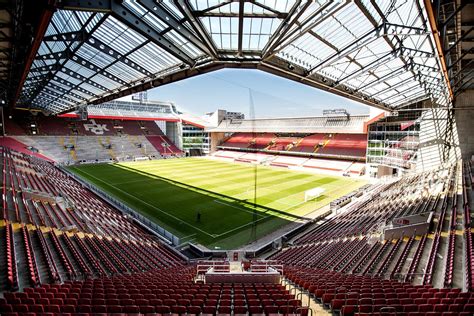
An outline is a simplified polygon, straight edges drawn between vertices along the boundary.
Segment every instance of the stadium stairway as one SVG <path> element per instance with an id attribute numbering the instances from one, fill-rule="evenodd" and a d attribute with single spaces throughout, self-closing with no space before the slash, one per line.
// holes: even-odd
<path id="1" fill-rule="evenodd" d="M 464 231 L 465 235 L 470 234 L 464 241 L 462 237 L 464 227 L 470 227 L 471 186 L 467 182 L 469 172 L 466 163 L 462 172 L 459 163 L 457 168 L 450 168 L 443 189 L 435 200 L 426 198 L 420 203 L 408 203 L 396 211 L 400 214 L 414 214 L 423 209 L 435 210 L 434 225 L 428 234 L 381 241 L 377 230 L 369 229 L 361 234 L 349 229 L 357 224 L 352 220 L 340 221 L 345 217 L 362 209 L 370 213 L 370 218 L 364 218 L 364 224 L 385 221 L 385 217 L 378 217 L 376 206 L 381 203 L 385 208 L 393 211 L 387 201 L 397 200 L 396 196 L 407 196 L 403 189 L 418 184 L 419 179 L 434 179 L 445 172 L 425 174 L 402 180 L 398 183 L 378 187 L 378 192 L 387 203 L 373 199 L 368 203 L 363 201 L 355 202 L 353 207 L 320 225 L 293 241 L 296 245 L 286 248 L 281 252 L 272 255 L 269 259 L 282 261 L 287 264 L 287 277 L 300 289 L 306 291 L 329 311 L 346 315 L 368 315 L 382 311 L 418 316 L 423 315 L 472 315 L 474 311 L 474 299 L 470 291 L 473 260 L 470 229 Z M 342 235 L 338 233 L 338 222 L 347 227 Z"/>

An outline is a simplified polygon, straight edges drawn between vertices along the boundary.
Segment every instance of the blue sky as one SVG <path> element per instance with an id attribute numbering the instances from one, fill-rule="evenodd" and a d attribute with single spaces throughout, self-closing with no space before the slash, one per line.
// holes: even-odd
<path id="1" fill-rule="evenodd" d="M 225 69 L 184 80 L 153 89 L 148 91 L 148 100 L 172 101 L 183 111 L 200 116 L 207 112 L 212 112 L 219 108 L 231 111 L 238 111 L 243 112 L 248 116 L 250 105 L 249 89 L 251 90 L 255 111 L 255 117 L 277 117 L 321 115 L 323 109 L 345 108 L 352 114 L 369 113 L 369 107 L 354 101 L 271 74 L 256 70 Z"/>

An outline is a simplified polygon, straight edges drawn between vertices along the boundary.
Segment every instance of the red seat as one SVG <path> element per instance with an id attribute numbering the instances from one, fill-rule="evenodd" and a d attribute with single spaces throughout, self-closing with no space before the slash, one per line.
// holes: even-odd
<path id="1" fill-rule="evenodd" d="M 341 310 L 341 315 L 344 316 L 350 316 L 356 314 L 354 313 L 358 311 L 357 305 L 344 305 Z"/>
<path id="2" fill-rule="evenodd" d="M 18 305 L 14 305 L 14 309 L 16 312 L 25 313 L 29 311 L 29 309 L 28 305 L 24 304 L 16 304 Z M 38 312 L 43 312 L 43 306 L 39 305 L 38 306 L 41 308 L 41 311 Z M 33 305 L 33 306 L 37 306 L 37 305 Z"/>
<path id="3" fill-rule="evenodd" d="M 418 311 L 421 312 L 428 312 L 433 311 L 433 308 L 434 306 L 430 304 L 423 304 L 418 306 Z"/>
<path id="4" fill-rule="evenodd" d="M 160 305 L 162 306 L 155 306 L 155 312 L 161 314 L 169 314 L 171 312 L 171 308 L 170 307 L 165 305 Z"/>
<path id="5" fill-rule="evenodd" d="M 187 306 L 175 305 L 177 306 L 172 306 L 171 309 L 172 313 L 177 314 L 185 314 L 187 310 L 186 307 Z"/>
<path id="6" fill-rule="evenodd" d="M 248 311 L 251 315 L 256 314 L 261 314 L 263 312 L 263 308 L 259 306 L 249 306 Z"/>
<path id="7" fill-rule="evenodd" d="M 108 305 L 107 308 L 107 312 L 110 313 L 121 313 L 122 311 L 122 306 L 118 305 Z"/>
<path id="8" fill-rule="evenodd" d="M 414 304 L 407 304 L 409 305 L 404 305 L 403 308 L 403 312 L 417 312 L 418 310 L 418 305 Z"/>
<path id="9" fill-rule="evenodd" d="M 232 310 L 231 307 L 226 305 L 227 306 L 219 306 L 218 310 L 219 314 L 230 314 Z"/>
<path id="10" fill-rule="evenodd" d="M 265 306 L 264 309 L 265 313 L 268 314 L 277 314 L 279 310 L 279 307 L 277 306 Z"/>
<path id="11" fill-rule="evenodd" d="M 193 314 L 197 315 L 201 313 L 202 311 L 201 306 L 188 306 L 187 309 L 187 313 L 189 314 Z"/>
<path id="12" fill-rule="evenodd" d="M 59 313 L 61 312 L 60 307 L 59 305 L 49 305 L 47 308 L 47 312 L 55 313 Z"/>
<path id="13" fill-rule="evenodd" d="M 210 314 L 214 315 L 216 313 L 216 309 L 217 310 L 215 306 L 204 306 L 202 309 L 202 313 L 205 314 Z"/>

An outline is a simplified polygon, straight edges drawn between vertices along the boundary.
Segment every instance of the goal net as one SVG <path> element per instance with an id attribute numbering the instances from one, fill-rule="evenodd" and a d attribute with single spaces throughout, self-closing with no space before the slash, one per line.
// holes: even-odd
<path id="1" fill-rule="evenodd" d="M 326 189 L 318 187 L 316 188 L 315 188 L 305 191 L 305 202 L 315 199 L 321 196 L 322 194 L 325 190 Z"/>

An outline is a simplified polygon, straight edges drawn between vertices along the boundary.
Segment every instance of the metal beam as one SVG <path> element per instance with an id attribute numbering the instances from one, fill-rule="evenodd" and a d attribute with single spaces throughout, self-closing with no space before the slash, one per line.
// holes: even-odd
<path id="1" fill-rule="evenodd" d="M 52 41 L 56 42 L 57 41 L 62 42 L 69 41 L 77 41 L 81 42 L 85 40 L 86 36 L 86 31 L 84 30 L 80 30 L 78 31 L 70 32 L 54 34 L 52 35 L 44 36 L 43 41 L 45 42 Z"/>
<path id="2" fill-rule="evenodd" d="M 280 51 L 293 42 L 324 21 L 328 18 L 332 16 L 351 2 L 347 0 L 343 2 L 337 2 L 329 1 L 320 7 L 312 14 L 308 17 L 302 22 L 297 24 L 299 27 L 295 28 L 282 37 L 274 48 L 273 48 L 270 56 L 276 55 L 277 52 Z M 335 4 L 331 8 L 327 9 L 331 4 Z"/>
<path id="3" fill-rule="evenodd" d="M 45 72 L 56 71 L 62 68 L 62 65 L 60 64 L 58 64 L 54 63 L 56 64 L 44 65 L 46 66 L 35 67 L 30 69 L 31 72 Z"/>
<path id="4" fill-rule="evenodd" d="M 99 51 L 110 56 L 119 61 L 123 63 L 129 67 L 149 77 L 153 75 L 152 73 L 118 52 L 114 49 L 93 36 L 91 33 L 92 37 L 88 39 L 85 43 L 88 45 L 93 47 Z"/>
<path id="5" fill-rule="evenodd" d="M 377 79 L 372 81 L 357 88 L 357 91 L 365 90 L 383 82 L 394 78 L 405 72 L 406 72 L 406 66 L 401 66 L 401 67 L 397 69 L 392 72 L 387 73 L 386 75 L 382 76 Z"/>
<path id="6" fill-rule="evenodd" d="M 389 52 L 384 55 L 378 59 L 373 63 L 366 65 L 365 66 L 338 80 L 336 82 L 334 85 L 335 86 L 339 85 L 348 80 L 356 76 L 362 72 L 377 68 L 378 67 L 382 64 L 387 62 L 395 58 L 398 58 L 399 56 L 400 49 L 396 49 L 394 50 Z"/>
<path id="7" fill-rule="evenodd" d="M 395 92 L 398 87 L 408 84 L 406 83 L 414 80 L 411 77 L 404 80 L 398 82 L 392 85 L 387 87 L 387 89 L 382 89 L 376 92 L 371 94 L 372 97 L 376 97 L 377 95 L 385 93 L 390 90 L 395 90 Z"/>
<path id="8" fill-rule="evenodd" d="M 51 75 L 56 77 L 56 73 L 63 67 L 64 67 L 67 62 L 66 58 L 62 63 L 57 62 L 56 65 L 60 66 L 60 68 L 55 70 L 51 73 Z M 99 22 L 96 23 L 92 29 L 91 32 L 95 31 L 102 23 L 107 17 L 106 15 L 105 15 L 100 18 Z M 40 85 L 30 98 L 30 100 L 34 100 L 36 97 L 41 91 L 41 87 Z M 75 48 L 71 50 L 71 54 L 73 54 L 82 47 L 83 43 L 84 42 L 80 42 L 79 44 L 75 46 Z M 97 15 L 93 14 L 89 16 L 89 18 L 85 21 L 84 25 L 86 25 Z M 69 50 L 73 42 L 70 42 L 69 45 L 66 45 L 66 49 Z M 44 86 L 48 84 L 48 81 L 45 81 L 43 85 Z M 66 82 L 70 85 L 72 83 Z"/>
<path id="9" fill-rule="evenodd" d="M 444 51 L 445 54 L 447 54 L 461 42 L 474 30 L 474 27 L 472 27 L 467 31 L 450 46 L 445 50 Z"/>
<path id="10" fill-rule="evenodd" d="M 142 18 L 122 4 L 112 2 L 112 14 L 115 18 L 143 36 L 148 39 L 156 45 L 161 48 L 174 57 L 179 60 L 190 66 L 194 66 L 195 61 L 182 50 L 173 43 L 163 36 L 151 26 L 146 23 Z"/>
<path id="11" fill-rule="evenodd" d="M 355 100 L 364 104 L 388 111 L 391 108 L 387 104 L 373 98 L 369 95 L 362 92 L 356 93 L 350 89 L 342 85 L 335 87 L 331 85 L 332 80 L 321 76 L 313 76 L 307 77 L 305 68 L 295 65 L 292 71 L 285 66 L 289 63 L 285 60 L 274 55 L 272 58 L 264 61 L 259 65 L 258 69 L 310 86 L 342 96 L 352 100 Z"/>
<path id="12" fill-rule="evenodd" d="M 144 7 L 154 14 L 161 20 L 169 26 L 175 31 L 187 40 L 191 42 L 192 44 L 203 52 L 215 58 L 217 57 L 217 52 L 203 43 L 202 41 L 186 28 L 186 26 L 177 19 L 160 5 L 151 0 L 139 0 L 138 2 Z"/>
<path id="13" fill-rule="evenodd" d="M 116 99 L 125 96 L 140 92 L 171 83 L 192 77 L 202 74 L 225 68 L 226 64 L 217 62 L 212 62 L 201 65 L 196 65 L 196 67 L 192 68 L 183 69 L 178 71 L 159 78 L 154 79 L 150 79 L 143 83 L 143 82 L 138 83 L 129 88 L 110 94 L 106 96 L 95 99 L 89 104 L 98 104 Z M 233 67 L 240 67 L 245 68 L 246 64 L 237 64 L 233 63 Z"/>
<path id="14" fill-rule="evenodd" d="M 28 74 L 32 65 L 45 33 L 51 20 L 53 14 L 55 10 L 53 6 L 55 0 L 48 0 L 46 8 L 42 12 L 38 13 L 41 15 L 39 25 L 31 46 L 27 55 L 28 56 L 25 61 L 25 65 L 17 87 L 16 88 L 15 94 L 10 103 L 11 108 L 14 108 L 19 97 L 24 84 Z"/>
<path id="15" fill-rule="evenodd" d="M 240 18 L 240 13 L 226 12 L 209 12 L 195 11 L 195 16 L 198 17 L 221 17 Z M 279 19 L 283 19 L 289 14 L 285 13 L 273 14 L 263 13 L 245 13 L 245 12 L 241 15 L 245 18 L 262 18 L 262 19 L 266 18 L 273 19 L 277 18 Z"/>
<path id="16" fill-rule="evenodd" d="M 64 67 L 58 72 L 61 72 L 66 75 L 74 78 L 81 81 L 82 83 L 86 83 L 95 87 L 105 92 L 110 90 L 109 89 L 94 81 L 89 78 L 82 75 L 68 68 Z"/>
<path id="17" fill-rule="evenodd" d="M 463 60 L 466 55 L 474 53 L 474 47 L 472 47 L 468 50 L 464 51 L 458 59 L 455 60 L 457 61 L 451 62 L 451 63 L 447 68 L 448 71 L 456 64 L 462 60 Z"/>
<path id="18" fill-rule="evenodd" d="M 127 82 L 119 78 L 107 71 L 102 67 L 97 66 L 81 57 L 76 55 L 75 55 L 71 57 L 71 60 L 81 65 L 86 68 L 104 76 L 105 77 L 124 86 L 129 84 Z"/>
<path id="19" fill-rule="evenodd" d="M 453 93 L 449 80 L 449 75 L 447 69 L 445 58 L 438 31 L 434 13 L 431 2 L 430 0 L 424 0 L 423 2 L 425 6 L 426 11 L 428 15 L 428 21 L 432 31 L 435 42 L 436 50 L 437 50 L 443 73 L 445 79 L 449 94 L 452 99 Z"/>
<path id="20" fill-rule="evenodd" d="M 278 44 L 280 39 L 285 35 L 298 20 L 305 10 L 310 6 L 311 2 L 307 1 L 300 9 L 301 0 L 297 0 L 292 7 L 289 12 L 287 16 L 280 24 L 277 29 L 263 48 L 262 53 L 263 58 L 265 59 L 270 51 Z"/>
<path id="21" fill-rule="evenodd" d="M 206 31 L 199 18 L 193 15 L 192 7 L 187 0 L 173 0 L 174 4 L 187 19 L 197 35 L 198 35 L 205 44 L 212 51 L 217 55 L 217 49 L 212 39 L 207 31 Z"/>
<path id="22" fill-rule="evenodd" d="M 239 4 L 238 21 L 238 52 L 239 56 L 242 56 L 243 46 L 243 42 L 244 14 L 244 7 L 245 3 L 244 0 L 239 0 Z"/>
<path id="23" fill-rule="evenodd" d="M 340 50 L 336 50 L 336 53 L 330 56 L 313 67 L 307 72 L 311 75 L 317 72 L 321 69 L 342 58 L 343 58 L 354 51 L 362 47 L 367 45 L 375 40 L 380 37 L 379 36 L 382 28 L 383 27 L 379 26 L 353 41 Z"/>

